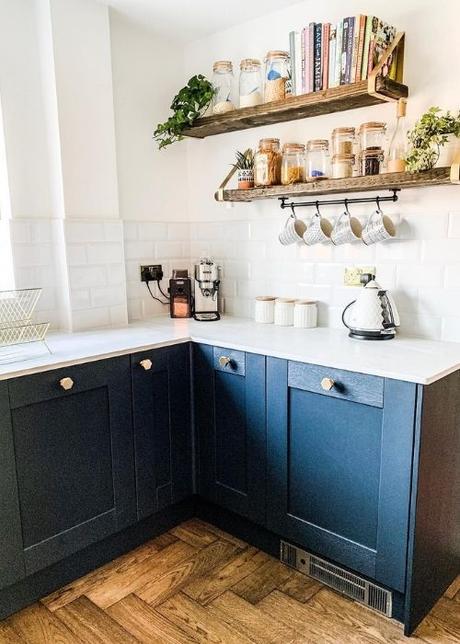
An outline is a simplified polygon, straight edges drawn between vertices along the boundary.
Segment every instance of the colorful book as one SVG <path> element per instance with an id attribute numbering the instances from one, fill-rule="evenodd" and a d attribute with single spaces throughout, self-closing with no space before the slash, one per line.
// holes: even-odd
<path id="1" fill-rule="evenodd" d="M 364 35 L 366 20 L 366 16 L 361 14 L 355 17 L 355 23 L 354 46 L 353 58 L 351 82 L 356 82 L 361 80 L 361 70 L 364 39 Z"/>
<path id="2" fill-rule="evenodd" d="M 303 94 L 308 92 L 308 84 L 306 66 L 306 42 L 308 38 L 308 27 L 303 27 L 301 34 L 301 89 Z"/>
<path id="3" fill-rule="evenodd" d="M 322 32 L 322 46 L 321 55 L 322 77 L 322 89 L 327 89 L 329 86 L 329 39 L 331 24 L 329 23 L 323 23 Z"/>
<path id="4" fill-rule="evenodd" d="M 295 75 L 296 83 L 296 89 L 294 95 L 299 95 L 303 93 L 302 82 L 302 72 L 301 49 L 301 33 L 295 30 L 294 35 L 294 59 L 293 66 Z"/>
<path id="5" fill-rule="evenodd" d="M 295 32 L 291 31 L 289 34 L 289 51 L 290 55 L 291 75 L 291 79 L 292 95 L 296 95 L 296 86 L 295 63 L 295 47 L 294 36 Z"/>
<path id="6" fill-rule="evenodd" d="M 349 22 L 348 35 L 346 47 L 346 62 L 345 79 L 345 83 L 348 84 L 351 82 L 352 58 L 353 54 L 354 30 L 355 17 L 349 17 Z"/>
<path id="7" fill-rule="evenodd" d="M 335 87 L 335 77 L 336 55 L 337 33 L 337 25 L 330 25 L 329 45 L 328 86 L 329 88 Z"/>
<path id="8" fill-rule="evenodd" d="M 342 51 L 343 33 L 343 21 L 340 21 L 336 27 L 336 54 L 335 73 L 334 86 L 336 87 L 340 85 L 341 81 Z"/>
<path id="9" fill-rule="evenodd" d="M 372 40 L 377 32 L 379 19 L 374 16 L 367 16 L 366 20 L 366 24 L 364 40 L 363 51 L 363 57 L 361 69 L 361 76 L 362 80 L 366 80 L 368 76 L 368 64 L 369 58 L 370 44 Z"/>
<path id="10" fill-rule="evenodd" d="M 314 36 L 315 38 L 315 23 L 311 22 L 309 25 L 308 50 L 308 57 L 306 58 L 308 83 L 308 92 L 314 92 L 314 69 L 315 47 Z"/>
<path id="11" fill-rule="evenodd" d="M 314 87 L 313 91 L 318 91 L 322 89 L 322 61 L 321 57 L 322 43 L 322 23 L 316 23 L 314 30 Z"/>
<path id="12" fill-rule="evenodd" d="M 350 22 L 350 18 L 345 18 L 343 21 L 342 36 L 341 59 L 340 82 L 341 85 L 346 83 L 346 72 L 347 54 L 349 35 Z"/>

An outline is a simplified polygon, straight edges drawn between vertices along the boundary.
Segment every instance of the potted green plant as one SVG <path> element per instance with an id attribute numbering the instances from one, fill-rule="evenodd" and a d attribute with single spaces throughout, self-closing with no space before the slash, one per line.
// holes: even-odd
<path id="1" fill-rule="evenodd" d="M 195 120 L 204 114 L 211 102 L 215 93 L 215 89 L 210 81 L 206 79 L 203 75 L 194 75 L 188 82 L 186 86 L 182 88 L 174 98 L 170 107 L 173 113 L 164 123 L 158 124 L 153 134 L 153 138 L 157 141 L 160 150 L 174 143 L 183 139 L 183 134 L 184 129 L 192 125 Z"/>
<path id="2" fill-rule="evenodd" d="M 254 151 L 250 148 L 243 152 L 237 151 L 236 154 L 236 162 L 232 165 L 237 170 L 238 176 L 238 189 L 249 189 L 254 187 Z"/>
<path id="3" fill-rule="evenodd" d="M 408 132 L 408 139 L 410 146 L 409 152 L 406 157 L 406 166 L 408 171 L 417 172 L 432 169 L 437 163 L 440 157 L 441 149 L 448 144 L 450 138 L 451 143 L 460 137 L 460 110 L 456 116 L 449 111 L 444 112 L 438 107 L 431 107 L 415 124 L 413 128 Z M 445 158 L 444 163 L 449 166 L 454 160 Z"/>

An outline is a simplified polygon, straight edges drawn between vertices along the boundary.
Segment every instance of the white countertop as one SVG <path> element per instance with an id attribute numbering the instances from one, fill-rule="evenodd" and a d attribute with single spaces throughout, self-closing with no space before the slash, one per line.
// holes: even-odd
<path id="1" fill-rule="evenodd" d="M 135 323 L 126 327 L 68 334 L 62 333 L 51 333 L 48 337 L 48 344 L 52 353 L 10 363 L 0 364 L 0 380 L 130 353 L 190 341 L 199 342 L 282 358 L 423 384 L 429 384 L 460 368 L 460 343 L 439 342 L 399 336 L 394 340 L 382 342 L 365 342 L 348 338 L 346 330 L 325 328 L 303 329 L 257 324 L 250 320 L 227 317 L 218 322 L 198 322 L 191 320 L 173 320 L 161 317 L 147 322 Z"/>

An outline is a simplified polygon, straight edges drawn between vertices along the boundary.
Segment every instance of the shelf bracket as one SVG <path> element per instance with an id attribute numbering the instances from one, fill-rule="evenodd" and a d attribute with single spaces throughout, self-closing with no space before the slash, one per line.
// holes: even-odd
<path id="1" fill-rule="evenodd" d="M 405 32 L 398 32 L 389 48 L 385 52 L 380 60 L 368 77 L 368 93 L 373 96 L 390 102 L 395 99 L 379 91 L 379 81 L 383 78 L 388 77 L 391 72 L 395 81 L 402 84 L 403 80 L 404 58 L 405 36 Z"/>

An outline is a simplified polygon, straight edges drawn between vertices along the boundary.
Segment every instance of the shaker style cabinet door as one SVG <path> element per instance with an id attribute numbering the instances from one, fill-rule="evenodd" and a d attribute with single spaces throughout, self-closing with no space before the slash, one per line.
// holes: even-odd
<path id="1" fill-rule="evenodd" d="M 7 587 L 25 577 L 25 571 L 17 485 L 12 428 L 11 424 L 7 386 L 6 382 L 0 382 L 0 589 Z"/>
<path id="2" fill-rule="evenodd" d="M 135 444 L 135 461 L 137 500 L 137 513 L 139 520 L 191 495 L 193 491 L 190 391 L 189 344 L 181 344 L 161 349 L 141 352 L 131 356 L 133 395 L 133 409 Z"/>
<path id="3" fill-rule="evenodd" d="M 135 493 L 131 407 L 130 360 L 128 356 L 78 365 L 10 380 L 8 384 L 9 390 L 25 563 L 27 575 L 40 570 L 111 534 L 121 530 L 135 521 Z"/>
<path id="4" fill-rule="evenodd" d="M 199 493 L 206 499 L 260 524 L 265 524 L 266 485 L 265 474 L 266 431 L 265 416 L 265 356 L 204 345 L 194 345 L 193 377 L 195 402 L 195 423 L 198 437 L 199 457 Z"/>
<path id="5" fill-rule="evenodd" d="M 267 358 L 268 495 L 268 528 L 315 553 L 331 559 L 396 590 L 404 591 L 407 546 L 412 453 L 416 402 L 416 388 L 414 384 L 272 358 Z"/>

